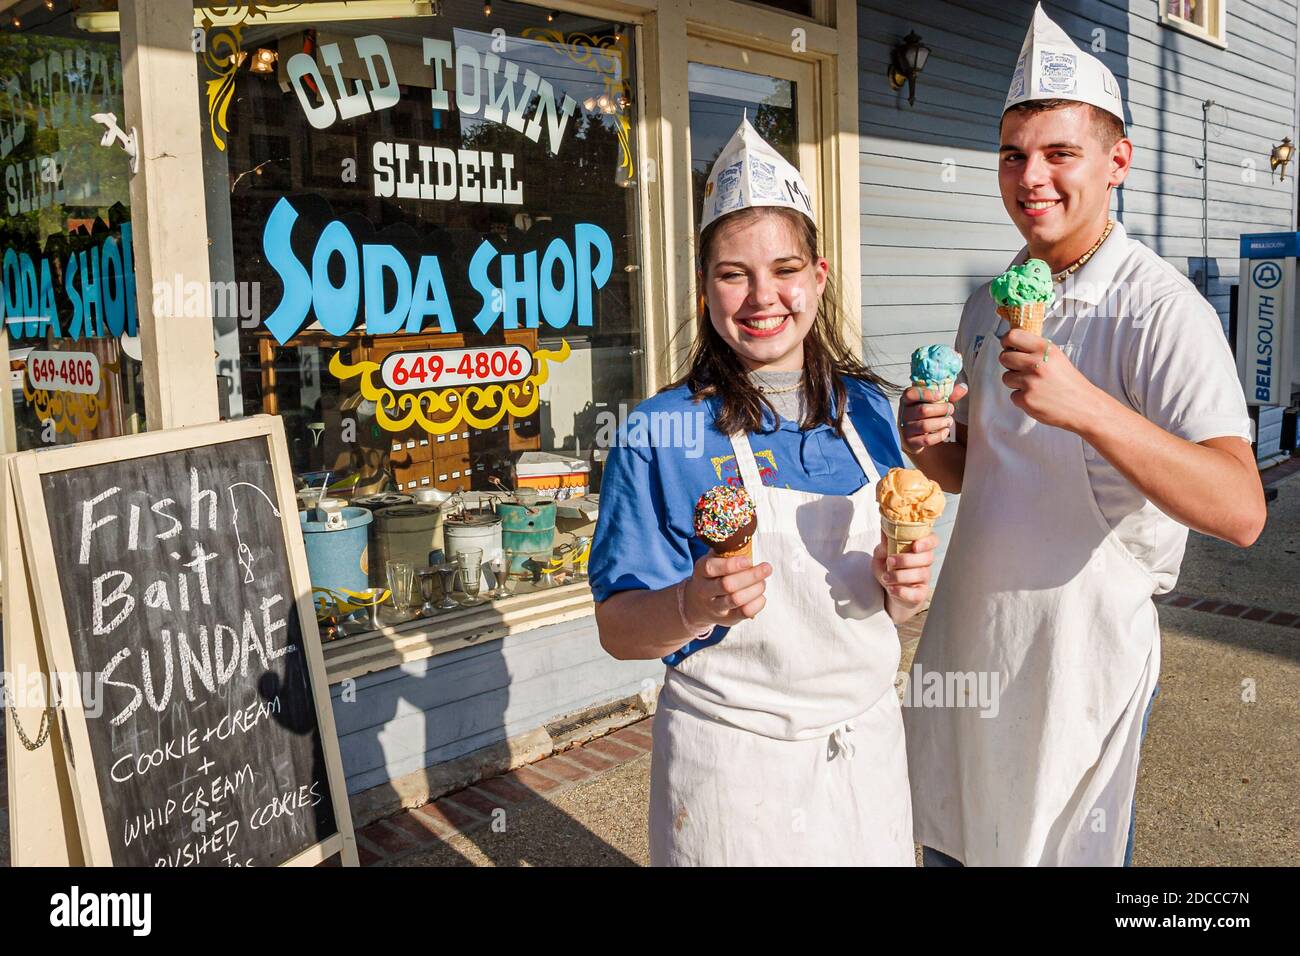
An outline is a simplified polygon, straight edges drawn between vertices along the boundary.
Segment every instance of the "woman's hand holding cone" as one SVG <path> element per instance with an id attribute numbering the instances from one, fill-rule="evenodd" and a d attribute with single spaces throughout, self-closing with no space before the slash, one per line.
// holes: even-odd
<path id="1" fill-rule="evenodd" d="M 723 558 L 709 552 L 696 561 L 693 574 L 687 581 L 685 592 L 685 615 L 691 625 L 702 628 L 708 624 L 730 626 L 755 617 L 765 605 L 765 582 L 772 572 L 772 566 L 765 562 L 756 566 L 748 556 Z"/>
<path id="2" fill-rule="evenodd" d="M 931 569 L 939 539 L 933 532 L 913 542 L 911 551 L 889 556 L 887 538 L 882 530 L 880 543 L 873 552 L 872 569 L 874 577 L 890 598 L 907 609 L 914 609 L 924 603 L 929 596 Z"/>

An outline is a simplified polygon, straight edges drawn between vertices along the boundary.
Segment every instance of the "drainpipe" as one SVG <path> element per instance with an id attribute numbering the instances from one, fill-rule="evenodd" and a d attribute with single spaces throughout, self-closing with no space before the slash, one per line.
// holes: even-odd
<path id="1" fill-rule="evenodd" d="M 1215 100 L 1207 99 L 1201 104 L 1203 113 L 1202 132 L 1202 156 L 1200 162 L 1202 173 L 1202 205 L 1203 209 L 1202 224 L 1202 295 L 1208 299 L 1208 128 L 1209 124 L 1208 115 L 1209 109 L 1216 105 Z"/>

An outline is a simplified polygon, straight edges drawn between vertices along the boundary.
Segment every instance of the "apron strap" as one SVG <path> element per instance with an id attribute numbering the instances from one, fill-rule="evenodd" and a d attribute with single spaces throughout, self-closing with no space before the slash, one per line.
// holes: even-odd
<path id="1" fill-rule="evenodd" d="M 845 438 L 856 460 L 866 476 L 868 484 L 873 484 L 879 481 L 880 477 L 873 461 L 851 419 L 850 413 L 852 406 L 851 401 L 847 401 L 845 413 L 842 420 Z"/>
<path id="2" fill-rule="evenodd" d="M 746 489 L 753 498 L 762 487 L 762 483 L 747 434 L 741 432 L 729 436 L 736 459 L 739 473 Z"/>
<path id="3" fill-rule="evenodd" d="M 737 462 L 739 472 L 747 490 L 753 495 L 755 489 L 763 487 L 747 434 L 739 433 L 729 436 Z M 854 457 L 865 474 L 868 484 L 873 484 L 879 481 L 880 477 L 874 463 L 850 417 L 851 403 L 848 401 L 842 423 L 846 441 Z"/>

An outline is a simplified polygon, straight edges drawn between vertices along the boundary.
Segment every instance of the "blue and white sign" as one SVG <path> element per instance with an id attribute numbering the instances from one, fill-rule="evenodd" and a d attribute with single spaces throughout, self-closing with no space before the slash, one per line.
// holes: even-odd
<path id="1" fill-rule="evenodd" d="M 1241 236 L 1241 271 L 1237 333 L 1237 357 L 1239 377 L 1249 404 L 1287 406 L 1291 404 L 1292 383 L 1300 376 L 1300 341 L 1296 335 L 1298 310 L 1295 292 L 1295 275 L 1299 233 L 1278 233 Z"/>

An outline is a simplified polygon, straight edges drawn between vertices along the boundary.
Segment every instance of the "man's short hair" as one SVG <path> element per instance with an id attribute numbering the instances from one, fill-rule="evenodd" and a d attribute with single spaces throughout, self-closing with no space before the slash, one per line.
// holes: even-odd
<path id="1" fill-rule="evenodd" d="M 1102 147 L 1108 149 L 1127 134 L 1122 120 L 1109 112 L 1094 105 L 1073 100 L 1061 99 L 1040 99 L 1023 101 L 1009 108 L 1005 113 L 1016 112 L 1034 113 L 1074 106 L 1085 106 L 1091 113 L 1093 130 Z"/>

